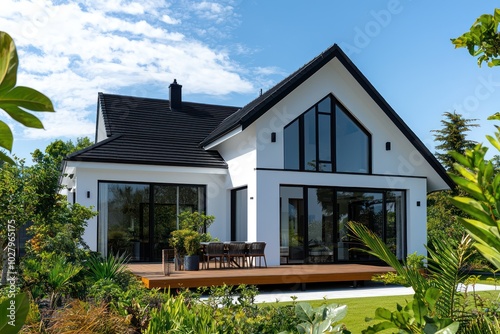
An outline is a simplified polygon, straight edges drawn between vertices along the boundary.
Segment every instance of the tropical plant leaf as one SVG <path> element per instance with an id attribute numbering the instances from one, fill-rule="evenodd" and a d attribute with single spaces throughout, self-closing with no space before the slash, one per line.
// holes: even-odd
<path id="1" fill-rule="evenodd" d="M 487 260 L 497 268 L 500 268 L 500 252 L 499 252 L 488 245 L 481 244 L 477 243 L 475 246 L 482 255 Z"/>
<path id="2" fill-rule="evenodd" d="M 6 149 L 10 152 L 12 150 L 13 142 L 13 136 L 12 132 L 10 128 L 7 124 L 2 121 L 0 121 L 0 146 Z"/>
<path id="3" fill-rule="evenodd" d="M 375 319 L 377 319 L 390 320 L 392 317 L 392 312 L 389 310 L 388 309 L 379 307 L 379 308 L 376 309 L 375 314 Z"/>
<path id="4" fill-rule="evenodd" d="M 457 176 L 458 175 L 449 174 L 450 178 L 459 186 L 468 193 L 478 200 L 486 200 L 486 199 L 483 194 L 481 188 L 477 185 L 477 181 L 470 181 L 464 178 Z M 463 167 L 458 167 L 459 170 L 464 170 Z M 455 167 L 457 169 L 456 164 Z"/>
<path id="5" fill-rule="evenodd" d="M 33 111 L 37 111 L 54 112 L 54 109 L 51 100 L 45 95 L 34 89 L 27 87 L 21 86 L 17 86 L 8 91 L 7 91 L 0 95 L 0 108 L 8 107 L 12 105 L 27 109 Z"/>
<path id="6" fill-rule="evenodd" d="M 20 293 L 16 294 L 14 298 L 7 298 L 4 302 L 0 303 L 0 314 L 2 315 L 0 318 L 0 333 L 5 334 L 17 334 L 21 328 L 24 324 L 27 315 L 29 311 L 29 299 L 26 293 Z"/>
<path id="7" fill-rule="evenodd" d="M 315 312 L 310 304 L 305 302 L 302 302 L 297 304 L 295 308 L 295 312 L 297 316 L 300 320 L 310 322 L 308 323 L 313 323 L 314 321 L 314 316 Z"/>
<path id="8" fill-rule="evenodd" d="M 15 120 L 25 126 L 33 128 L 42 129 L 43 125 L 41 121 L 35 116 L 29 113 L 14 105 L 6 105 L 2 106 L 0 101 L 0 107 L 4 110 Z"/>
<path id="9" fill-rule="evenodd" d="M 16 49 L 15 44 L 13 40 L 10 35 L 4 32 L 0 31 L 0 95 L 3 91 L 7 91 L 15 87 L 17 79 L 17 71 L 19 62 Z"/>
<path id="10" fill-rule="evenodd" d="M 482 222 L 491 226 L 497 226 L 496 221 L 492 218 L 490 214 L 484 210 L 480 203 L 473 199 L 465 197 L 456 196 L 451 198 L 450 197 L 450 202 L 463 211 L 467 213 L 471 216 L 481 221 Z"/>
<path id="11" fill-rule="evenodd" d="M 435 334 L 454 334 L 458 332 L 460 324 L 459 322 L 454 322 L 442 329 L 435 332 Z"/>
<path id="12" fill-rule="evenodd" d="M 344 305 L 332 304 L 327 306 L 326 307 L 325 309 L 326 313 L 325 318 L 330 320 L 331 323 L 338 322 L 345 318 L 347 314 L 348 309 L 347 305 Z"/>
<path id="13" fill-rule="evenodd" d="M 498 228 L 495 226 L 493 227 L 487 224 L 477 220 L 466 218 L 457 217 L 458 222 L 464 225 L 464 226 L 477 242 L 494 247 L 500 245 L 500 241 L 498 238 Z"/>
<path id="14" fill-rule="evenodd" d="M 381 239 L 364 225 L 352 221 L 348 223 L 348 227 L 353 234 L 353 238 L 357 240 L 368 247 L 368 250 L 360 248 L 356 250 L 362 251 L 375 256 L 396 270 L 397 274 L 403 277 L 408 284 L 414 289 L 415 293 L 422 295 L 428 288 L 429 284 L 418 268 L 411 266 L 407 266 L 405 263 L 401 264 L 399 260 Z"/>
<path id="15" fill-rule="evenodd" d="M 15 164 L 14 160 L 8 156 L 0 150 L 0 160 L 10 164 L 12 165 L 16 165 Z"/>
<path id="16" fill-rule="evenodd" d="M 473 242 L 471 238 L 472 237 L 465 235 L 459 243 L 453 239 L 447 240 L 447 242 L 440 242 L 437 240 L 432 240 L 435 249 L 427 248 L 429 253 L 428 266 L 429 274 L 435 287 L 427 289 L 425 298 L 432 312 L 436 306 L 441 315 L 452 318 L 456 309 L 455 305 L 459 302 L 458 298 L 457 289 L 458 284 L 464 282 L 466 278 L 466 274 L 462 269 L 469 259 L 472 253 L 471 253 Z"/>
<path id="17" fill-rule="evenodd" d="M 3 109 L 11 117 L 18 122 L 28 127 L 42 129 L 44 124 L 35 116 L 24 110 L 54 112 L 54 108 L 51 101 L 48 97 L 34 89 L 27 87 L 20 86 L 16 87 L 17 73 L 19 61 L 15 44 L 13 40 L 7 33 L 0 31 L 0 109 Z M 13 137 L 10 129 L 6 130 L 3 121 L 0 125 L 0 146 L 6 149 L 10 152 L 12 149 Z M 9 163 L 13 163 L 13 160 L 1 152 L 0 159 Z"/>
<path id="18" fill-rule="evenodd" d="M 363 330 L 362 329 L 362 334 L 373 334 L 378 333 L 384 331 L 388 329 L 393 329 L 398 327 L 390 321 L 385 321 L 380 323 L 379 323 L 369 327 L 367 329 Z"/>
<path id="19" fill-rule="evenodd" d="M 110 254 L 104 258 L 99 255 L 93 255 L 89 258 L 88 263 L 88 268 L 94 280 L 97 281 L 103 279 L 109 279 L 113 280 L 117 278 L 117 276 L 127 270 L 126 264 L 128 263 L 129 259 L 125 253 L 114 255 Z"/>

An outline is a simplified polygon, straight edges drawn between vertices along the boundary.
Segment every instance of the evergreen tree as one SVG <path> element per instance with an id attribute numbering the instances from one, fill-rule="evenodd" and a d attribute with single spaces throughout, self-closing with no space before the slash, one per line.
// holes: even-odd
<path id="1" fill-rule="evenodd" d="M 445 240 L 450 238 L 459 241 L 466 232 L 463 226 L 457 222 L 456 216 L 460 216 L 464 217 L 464 213 L 449 201 L 450 196 L 454 196 L 461 195 L 461 191 L 457 188 L 445 191 L 437 191 L 427 196 L 427 231 L 429 240 Z M 434 154 L 448 172 L 454 172 L 453 164 L 456 162 L 448 152 L 455 151 L 462 154 L 468 149 L 473 149 L 477 142 L 467 139 L 467 134 L 472 128 L 480 126 L 475 123 L 476 119 L 465 119 L 461 114 L 447 112 L 443 113 L 442 128 L 438 130 L 433 130 L 435 141 L 439 143 L 435 148 L 441 151 Z M 430 244 L 431 250 L 434 245 Z"/>
<path id="2" fill-rule="evenodd" d="M 455 161 L 449 154 L 450 151 L 454 151 L 463 154 L 466 149 L 472 149 L 477 143 L 466 138 L 468 132 L 473 128 L 480 126 L 474 122 L 478 119 L 466 119 L 460 114 L 448 112 L 443 113 L 444 119 L 441 121 L 442 129 L 436 130 L 431 130 L 434 134 L 435 141 L 441 143 L 435 147 L 442 152 L 436 152 L 435 155 L 448 172 L 454 171 L 453 164 Z"/>

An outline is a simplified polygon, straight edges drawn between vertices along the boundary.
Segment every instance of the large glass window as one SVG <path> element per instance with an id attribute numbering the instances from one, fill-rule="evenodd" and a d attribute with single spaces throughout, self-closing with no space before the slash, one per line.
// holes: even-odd
<path id="1" fill-rule="evenodd" d="M 369 169 L 369 136 L 349 117 L 347 113 L 338 106 L 336 106 L 336 160 L 337 164 L 335 169 L 339 172 L 368 173 Z"/>
<path id="2" fill-rule="evenodd" d="M 297 170 L 331 172 L 370 173 L 370 135 L 332 96 L 328 96 L 285 127 L 284 132 L 284 169 Z"/>
<path id="3" fill-rule="evenodd" d="M 199 186 L 125 183 L 99 182 L 99 218 L 98 251 L 105 255 L 109 253 L 125 253 L 131 256 L 132 261 L 156 261 L 161 260 L 161 250 L 169 247 L 168 240 L 172 231 L 178 229 L 178 214 L 184 211 L 194 211 L 205 212 L 205 186 Z"/>
<path id="4" fill-rule="evenodd" d="M 355 190 L 330 187 L 310 187 L 282 186 L 280 190 L 281 202 L 281 246 L 282 261 L 288 260 L 292 263 L 327 263 L 350 262 L 365 262 L 378 261 L 375 257 L 353 249 L 364 247 L 350 238 L 347 227 L 347 222 L 354 221 L 363 224 L 376 233 L 389 247 L 399 259 L 403 259 L 405 255 L 405 191 L 377 190 Z"/>
<path id="5" fill-rule="evenodd" d="M 306 112 L 303 118 L 304 126 L 304 146 L 303 144 L 304 152 L 304 160 L 305 158 L 304 167 L 305 170 L 316 170 L 317 166 L 317 144 L 316 133 L 316 114 L 314 108 Z"/>
<path id="6" fill-rule="evenodd" d="M 308 247 L 309 263 L 329 263 L 333 262 L 334 248 L 334 215 L 333 190 L 330 188 L 308 188 L 307 196 L 308 204 Z"/>
<path id="7" fill-rule="evenodd" d="M 305 259 L 304 246 L 304 240 L 307 238 L 305 232 L 306 232 L 304 210 L 304 190 L 300 187 L 281 187 L 280 190 L 281 203 L 280 240 L 280 251 L 281 259 L 287 263 L 304 263 Z"/>
<path id="8" fill-rule="evenodd" d="M 285 161 L 285 165 L 289 169 L 296 170 L 300 170 L 300 157 L 298 148 L 300 143 L 299 136 L 299 122 L 300 121 L 296 120 L 288 125 L 284 130 L 284 141 L 289 144 L 285 145 L 284 157 Z"/>
<path id="9" fill-rule="evenodd" d="M 232 203 L 231 212 L 231 241 L 246 241 L 248 238 L 248 221 L 247 217 L 248 213 L 248 191 L 246 186 L 245 188 L 235 189 L 231 191 L 231 205 Z"/>

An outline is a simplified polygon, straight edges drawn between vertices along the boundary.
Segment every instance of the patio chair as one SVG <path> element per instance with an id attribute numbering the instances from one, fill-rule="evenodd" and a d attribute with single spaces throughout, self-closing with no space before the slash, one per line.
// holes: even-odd
<path id="1" fill-rule="evenodd" d="M 222 268 L 223 263 L 224 265 L 224 260 L 226 256 L 224 249 L 225 245 L 221 242 L 209 242 L 206 246 L 204 254 L 204 261 L 207 265 L 207 269 L 209 269 L 210 260 L 214 258 L 214 265 L 216 268 L 217 260 L 218 258 L 219 262 L 219 268 Z"/>
<path id="2" fill-rule="evenodd" d="M 228 244 L 227 255 L 227 261 L 230 267 L 232 262 L 233 263 L 238 267 L 245 267 L 247 254 L 246 253 L 246 243 L 244 242 L 231 242 Z"/>
<path id="3" fill-rule="evenodd" d="M 265 255 L 265 249 L 266 243 L 264 242 L 252 242 L 250 245 L 248 253 L 248 257 L 250 258 L 250 266 L 253 266 L 255 258 L 259 258 L 259 267 L 262 267 L 261 262 L 262 258 L 264 259 L 265 267 L 267 267 L 267 263 Z M 256 262 L 255 260 L 255 264 L 256 266 Z"/>

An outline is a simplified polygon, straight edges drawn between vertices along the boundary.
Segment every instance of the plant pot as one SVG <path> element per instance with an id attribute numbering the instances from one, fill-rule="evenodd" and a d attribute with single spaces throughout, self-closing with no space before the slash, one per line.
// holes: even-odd
<path id="1" fill-rule="evenodd" d="M 184 257 L 184 270 L 187 271 L 195 271 L 199 270 L 199 256 L 197 255 L 190 255 Z"/>

